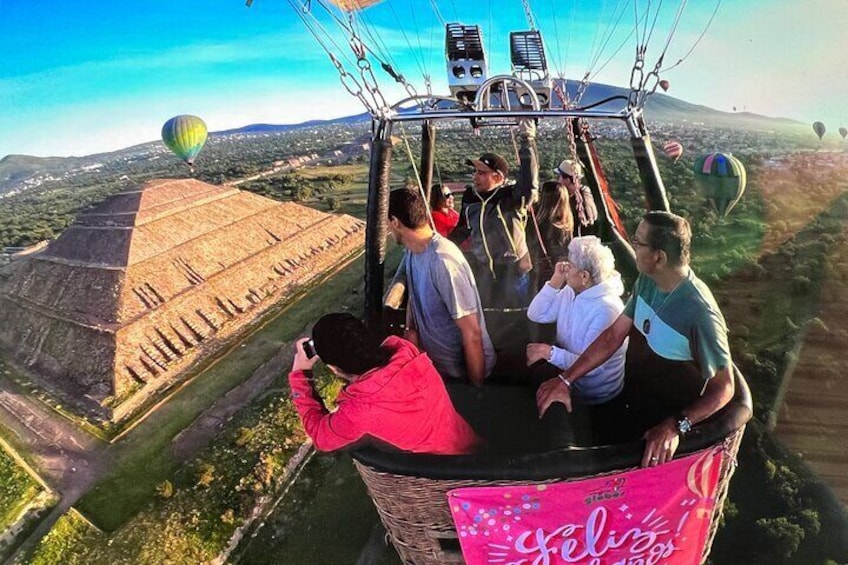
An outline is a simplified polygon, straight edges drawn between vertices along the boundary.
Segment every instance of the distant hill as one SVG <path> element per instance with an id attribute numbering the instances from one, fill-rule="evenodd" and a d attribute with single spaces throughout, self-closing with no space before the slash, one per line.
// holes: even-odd
<path id="1" fill-rule="evenodd" d="M 214 132 L 214 135 L 249 134 L 258 133 L 273 133 L 290 131 L 296 129 L 310 127 L 314 127 L 326 125 L 363 122 L 370 119 L 370 114 L 364 112 L 360 114 L 332 119 L 324 120 L 312 120 L 296 124 L 277 125 L 271 124 L 253 124 L 234 129 L 224 130 Z"/>
<path id="2" fill-rule="evenodd" d="M 56 178 L 88 168 L 102 167 L 122 161 L 147 158 L 151 153 L 166 151 L 158 140 L 112 152 L 89 155 L 84 157 L 50 157 L 44 158 L 21 155 L 8 155 L 0 160 L 0 196 L 10 191 L 22 190 L 47 178 Z M 656 93 L 647 100 L 645 114 L 649 124 L 665 122 L 701 122 L 715 127 L 760 130 L 803 126 L 800 122 L 783 118 L 773 118 L 746 112 L 722 112 L 706 106 L 692 104 L 661 93 Z M 344 124 L 364 123 L 371 118 L 366 112 L 355 115 L 325 120 L 313 120 L 296 124 L 252 124 L 239 128 L 210 133 L 210 138 L 226 138 L 231 136 L 286 132 L 299 129 Z M 629 92 L 626 88 L 600 84 L 590 84 L 584 95 L 580 105 L 586 106 L 611 97 L 619 97 L 619 99 L 596 107 L 603 110 L 614 111 L 622 109 Z M 566 89 L 572 97 L 577 89 L 577 83 L 566 83 Z"/>
<path id="3" fill-rule="evenodd" d="M 723 112 L 706 106 L 689 103 L 660 92 L 657 92 L 648 98 L 644 112 L 649 122 L 678 122 L 683 121 L 712 123 L 719 127 L 733 127 L 743 129 L 765 129 L 782 126 L 804 126 L 800 122 L 786 118 L 774 118 L 747 112 Z M 239 128 L 215 132 L 218 135 L 284 132 L 299 128 L 335 124 L 363 122 L 370 119 L 368 112 L 355 115 L 327 120 L 314 120 L 296 124 L 277 125 L 269 124 L 253 124 Z M 581 106 L 588 106 L 598 101 L 614 97 L 628 97 L 630 90 L 625 88 L 601 84 L 589 84 L 581 102 Z M 621 109 L 625 104 L 625 100 L 618 99 L 595 107 L 602 110 L 613 111 Z M 570 96 L 575 97 L 578 85 L 572 81 L 564 86 Z"/>
<path id="4" fill-rule="evenodd" d="M 33 175 L 46 170 L 53 170 L 59 172 L 64 172 L 79 166 L 85 158 L 69 157 L 38 157 L 12 154 L 0 159 L 0 186 L 23 180 Z"/>

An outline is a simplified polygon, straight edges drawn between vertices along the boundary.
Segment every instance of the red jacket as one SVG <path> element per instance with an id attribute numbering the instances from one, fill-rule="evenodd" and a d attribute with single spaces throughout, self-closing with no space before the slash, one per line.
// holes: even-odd
<path id="1" fill-rule="evenodd" d="M 447 213 L 440 210 L 432 210 L 432 214 L 435 230 L 444 237 L 448 237 L 453 230 L 457 225 L 459 221 L 459 213 L 452 209 L 448 209 Z"/>
<path id="2" fill-rule="evenodd" d="M 346 386 L 339 394 L 336 401 L 337 409 L 332 413 L 328 411 L 302 371 L 292 371 L 289 376 L 292 398 L 307 433 L 320 451 L 330 451 L 349 446 L 363 439 L 381 442 L 409 452 L 453 455 L 471 453 L 481 441 L 470 426 L 454 409 L 443 382 L 429 358 L 411 343 L 398 337 L 390 336 L 381 344 L 393 352 L 387 365 L 370 370 Z"/>

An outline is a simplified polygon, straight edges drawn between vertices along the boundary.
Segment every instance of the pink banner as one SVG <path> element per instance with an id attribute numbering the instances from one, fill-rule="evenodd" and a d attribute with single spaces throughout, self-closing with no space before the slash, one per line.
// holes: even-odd
<path id="1" fill-rule="evenodd" d="M 448 500 L 467 565 L 553 565 L 571 563 L 594 565 L 644 565 L 667 564 L 692 565 L 700 562 L 714 506 L 722 453 L 721 447 L 678 459 L 661 466 L 583 480 L 544 485 L 462 488 L 448 492 Z"/>

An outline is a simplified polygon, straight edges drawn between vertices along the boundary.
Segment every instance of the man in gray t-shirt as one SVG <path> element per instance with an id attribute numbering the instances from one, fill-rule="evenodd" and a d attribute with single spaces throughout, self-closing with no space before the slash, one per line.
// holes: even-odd
<path id="1" fill-rule="evenodd" d="M 471 269 L 461 251 L 451 242 L 431 230 L 423 197 L 415 190 L 406 188 L 392 191 L 389 204 L 389 225 L 394 239 L 407 249 L 404 260 L 409 298 L 407 310 L 407 331 L 405 337 L 423 349 L 443 376 L 468 380 L 479 387 L 491 372 L 495 362 L 495 353 L 486 328 L 479 296 Z"/>

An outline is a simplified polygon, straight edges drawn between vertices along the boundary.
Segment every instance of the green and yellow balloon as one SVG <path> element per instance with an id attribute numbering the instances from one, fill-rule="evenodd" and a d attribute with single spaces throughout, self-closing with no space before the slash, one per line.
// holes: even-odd
<path id="1" fill-rule="evenodd" d="M 721 218 L 725 217 L 739 201 L 744 193 L 747 182 L 747 174 L 744 166 L 740 160 L 729 153 L 712 153 L 702 156 L 695 161 L 693 168 L 696 180 L 701 187 Z"/>
<path id="2" fill-rule="evenodd" d="M 179 115 L 169 119 L 162 127 L 162 140 L 169 149 L 191 167 L 205 143 L 208 135 L 206 124 L 201 118 L 191 115 Z"/>

